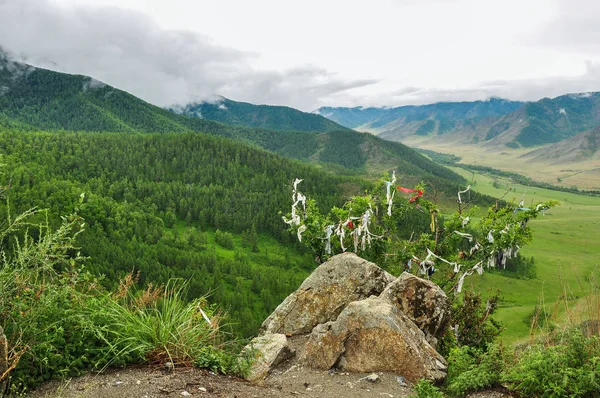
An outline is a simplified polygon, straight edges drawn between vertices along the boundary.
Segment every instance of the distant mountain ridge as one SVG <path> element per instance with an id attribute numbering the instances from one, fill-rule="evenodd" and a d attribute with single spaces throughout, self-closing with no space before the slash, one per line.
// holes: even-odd
<path id="1" fill-rule="evenodd" d="M 440 129 L 445 132 L 450 128 L 453 121 L 464 119 L 471 119 L 504 115 L 514 111 L 522 106 L 524 102 L 511 101 L 498 98 L 491 98 L 486 101 L 462 102 L 443 102 L 426 105 L 410 105 L 393 108 L 333 108 L 327 107 L 319 108 L 315 113 L 325 116 L 347 127 L 353 128 L 378 129 L 383 130 L 392 123 L 396 124 L 400 121 L 405 124 L 427 121 L 438 121 L 441 125 Z"/>
<path id="2" fill-rule="evenodd" d="M 167 109 L 182 115 L 220 122 L 227 124 L 262 128 L 283 131 L 326 132 L 340 130 L 346 130 L 347 128 L 320 115 L 303 112 L 293 108 L 283 106 L 261 105 L 234 101 L 221 96 L 213 100 L 189 104 L 182 106 L 173 106 Z"/>
<path id="3" fill-rule="evenodd" d="M 439 141 L 508 146 L 514 148 L 523 147 L 527 148 L 561 141 L 600 125 L 600 93 L 579 93 L 544 99 L 533 102 L 520 102 L 494 98 L 484 101 L 450 103 L 446 102 L 419 106 L 405 106 L 397 108 L 321 108 L 316 112 L 348 127 L 373 133 L 383 138 L 399 141 L 405 141 L 412 136 L 420 136 Z"/>

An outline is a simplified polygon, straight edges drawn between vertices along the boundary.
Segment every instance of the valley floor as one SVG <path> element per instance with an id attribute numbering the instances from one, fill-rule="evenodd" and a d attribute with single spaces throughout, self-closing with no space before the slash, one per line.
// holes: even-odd
<path id="1" fill-rule="evenodd" d="M 459 163 L 485 166 L 504 171 L 512 172 L 524 175 L 534 180 L 563 187 L 571 187 L 575 186 L 582 190 L 595 190 L 600 189 L 600 160 L 596 158 L 581 159 L 574 163 L 554 163 L 550 160 L 540 161 L 533 161 L 524 155 L 532 149 L 513 149 L 492 147 L 488 148 L 483 145 L 458 143 L 444 143 L 426 140 L 421 137 L 409 137 L 409 139 L 401 141 L 405 144 L 413 147 L 431 150 L 442 153 L 459 156 L 463 159 Z"/>

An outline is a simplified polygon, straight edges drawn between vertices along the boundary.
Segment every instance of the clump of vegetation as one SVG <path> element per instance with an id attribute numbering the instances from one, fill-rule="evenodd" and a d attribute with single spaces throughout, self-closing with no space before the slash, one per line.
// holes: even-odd
<path id="1" fill-rule="evenodd" d="M 411 397 L 415 398 L 443 398 L 444 396 L 441 390 L 437 387 L 429 380 L 421 379 L 415 384 L 413 388 L 416 394 Z"/>
<path id="2" fill-rule="evenodd" d="M 553 333 L 547 341 L 540 341 L 525 348 L 519 353 L 518 358 L 512 366 L 506 366 L 502 376 L 505 382 L 516 391 L 525 396 L 566 397 L 564 396 L 592 397 L 596 396 L 600 390 L 600 341 L 598 336 L 586 337 L 579 328 L 570 328 L 566 330 Z"/>
<path id="3" fill-rule="evenodd" d="M 506 351 L 501 344 L 493 343 L 484 349 L 480 349 L 468 346 L 454 347 L 448 356 L 449 365 L 446 386 L 447 392 L 453 396 L 463 396 L 468 393 L 482 390 L 486 388 L 493 387 L 500 383 L 502 372 L 506 363 L 505 359 L 507 355 Z"/>
<path id="4" fill-rule="evenodd" d="M 75 215 L 63 219 L 62 225 L 54 231 L 45 224 L 37 226 L 29 222 L 37 211 L 31 210 L 17 216 L 7 215 L 0 231 L 1 248 L 0 277 L 0 325 L 8 338 L 10 371 L 0 376 L 0 383 L 10 377 L 10 390 L 15 393 L 21 393 L 49 379 L 76 376 L 88 370 L 133 363 L 162 363 L 169 361 L 177 365 L 197 365 L 228 373 L 243 373 L 246 369 L 236 359 L 236 347 L 228 342 L 219 324 L 223 317 L 214 306 L 208 305 L 204 297 L 189 302 L 185 298 L 186 284 L 174 281 L 164 286 L 150 286 L 140 291 L 134 290 L 135 278 L 131 275 L 124 279 L 114 292 L 107 291 L 98 280 L 85 271 L 84 261 L 74 241 L 85 225 L 80 217 Z"/>
<path id="5" fill-rule="evenodd" d="M 224 232 L 218 229 L 217 229 L 215 233 L 215 242 L 222 247 L 228 249 L 233 249 L 234 244 L 233 243 L 233 236 L 232 234 L 228 232 Z"/>

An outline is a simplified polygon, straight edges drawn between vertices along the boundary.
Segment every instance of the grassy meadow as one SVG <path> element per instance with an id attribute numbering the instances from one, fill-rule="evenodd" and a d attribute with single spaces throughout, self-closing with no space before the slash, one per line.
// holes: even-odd
<path id="1" fill-rule="evenodd" d="M 512 278 L 493 273 L 485 273 L 481 276 L 474 275 L 467 280 L 466 284 L 472 284 L 483 291 L 500 291 L 503 301 L 495 317 L 502 322 L 506 329 L 503 333 L 504 341 L 512 343 L 526 340 L 530 333 L 530 320 L 538 303 L 542 303 L 547 313 L 554 316 L 550 321 L 559 323 L 578 322 L 591 316 L 597 318 L 600 310 L 596 308 L 590 312 L 585 298 L 596 285 L 593 281 L 593 274 L 600 275 L 600 198 L 537 188 L 527 187 L 513 183 L 508 179 L 499 178 L 491 175 L 475 174 L 457 167 L 452 169 L 469 179 L 473 178 L 473 190 L 496 197 L 503 197 L 509 188 L 514 189 L 505 196 L 505 200 L 518 200 L 525 193 L 525 204 L 556 198 L 562 204 L 530 223 L 534 233 L 534 241 L 520 251 L 522 255 L 535 258 L 536 262 L 537 278 L 528 280 Z"/>

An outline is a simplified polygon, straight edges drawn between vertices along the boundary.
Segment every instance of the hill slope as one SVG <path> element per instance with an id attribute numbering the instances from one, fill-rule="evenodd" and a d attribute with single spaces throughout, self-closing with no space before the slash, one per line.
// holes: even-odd
<path id="1" fill-rule="evenodd" d="M 565 164 L 581 162 L 583 160 L 589 160 L 593 159 L 600 160 L 600 152 L 597 150 L 600 143 L 600 126 L 589 131 L 582 133 L 558 143 L 542 147 L 523 155 L 523 158 L 536 162 L 541 161 L 556 164 Z"/>
<path id="2" fill-rule="evenodd" d="M 242 102 L 237 102 L 220 96 L 214 101 L 188 104 L 184 106 L 171 107 L 170 110 L 181 115 L 215 121 L 227 124 L 262 128 L 283 131 L 324 132 L 339 130 L 346 130 L 346 128 L 322 116 L 304 112 L 289 107 L 281 106 L 258 105 Z"/>
<path id="3" fill-rule="evenodd" d="M 119 132 L 135 133 L 200 132 L 229 138 L 253 144 L 284 156 L 323 164 L 337 172 L 360 174 L 381 172 L 396 169 L 400 175 L 412 177 L 408 183 L 433 177 L 439 185 L 448 185 L 450 180 L 461 184 L 463 179 L 453 172 L 434 163 L 402 144 L 386 142 L 375 137 L 349 130 L 321 133 L 287 132 L 240 126 L 231 126 L 207 120 L 183 116 L 152 105 L 122 91 L 85 76 L 63 74 L 11 61 L 6 56 L 0 55 L 0 126 L 3 120 L 6 124 L 26 129 Z"/>

